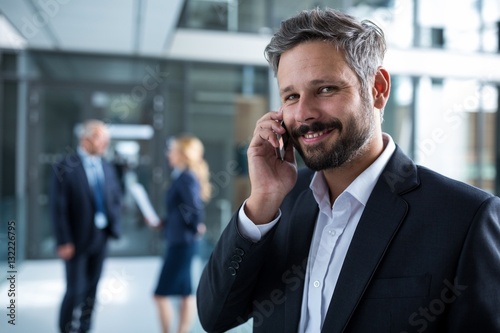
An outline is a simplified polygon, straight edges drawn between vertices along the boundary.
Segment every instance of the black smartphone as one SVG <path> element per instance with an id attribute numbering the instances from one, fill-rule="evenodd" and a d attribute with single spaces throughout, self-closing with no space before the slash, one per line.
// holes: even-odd
<path id="1" fill-rule="evenodd" d="M 282 135 L 280 134 L 276 134 L 279 142 L 279 146 L 276 150 L 276 154 L 278 159 L 284 160 L 286 148 L 289 140 L 288 132 L 287 132 Z M 284 122 L 285 121 L 281 121 L 280 124 L 286 131 L 286 128 Z"/>

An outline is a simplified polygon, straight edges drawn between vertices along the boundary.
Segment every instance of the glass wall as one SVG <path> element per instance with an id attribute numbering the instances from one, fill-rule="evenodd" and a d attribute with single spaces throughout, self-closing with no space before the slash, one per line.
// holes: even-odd
<path id="1" fill-rule="evenodd" d="M 345 9 L 347 2 L 342 0 L 325 0 L 321 1 L 311 0 L 254 0 L 250 1 L 230 0 L 187 0 L 185 4 L 178 27 L 184 28 L 240 32 L 261 33 L 267 33 L 278 27 L 281 21 L 295 14 L 300 10 L 326 6 L 341 9 Z"/>
<path id="2" fill-rule="evenodd" d="M 498 89 L 488 76 L 466 79 L 450 78 L 421 78 L 419 84 L 419 98 L 415 103 L 419 103 L 417 124 L 417 161 L 443 173 L 495 193 L 496 171 L 496 142 L 498 142 L 495 127 L 499 107 L 498 100 Z M 417 1 L 416 25 L 420 32 L 417 46 L 440 48 L 448 52 L 487 53 L 496 53 L 500 51 L 498 24 L 500 20 L 500 4 L 493 0 L 465 0 L 457 2 L 442 0 L 438 1 Z M 447 11 L 451 15 L 441 15 Z"/>
<path id="3" fill-rule="evenodd" d="M 26 227 L 23 217 L 25 209 L 25 201 L 22 195 L 20 194 L 16 185 L 16 181 L 19 177 L 19 170 L 17 162 L 17 158 L 19 145 L 23 143 L 19 141 L 18 132 L 18 120 L 20 116 L 17 111 L 19 103 L 19 83 L 17 73 L 17 63 L 18 59 L 16 51 L 0 50 L 0 169 L 0 243 L 7 244 L 0 249 L 0 264 L 6 261 L 8 257 L 12 258 L 13 254 L 9 247 L 13 244 L 8 241 L 12 241 L 16 244 L 15 255 L 18 264 L 24 257 L 24 250 L 23 246 Z"/>
<path id="4" fill-rule="evenodd" d="M 497 0 L 439 0 L 435 1 L 423 0 L 361 0 L 357 1 L 331 0 L 314 1 L 310 0 L 259 0 L 249 1 L 227 0 L 189 0 L 185 2 L 179 24 L 179 28 L 259 33 L 268 33 L 277 28 L 281 21 L 295 14 L 301 10 L 319 7 L 329 7 L 346 11 L 358 17 L 371 19 L 384 27 L 390 44 L 405 47 L 439 47 L 459 51 L 478 51 L 497 52 L 497 23 L 499 19 L 500 5 Z"/>
<path id="5" fill-rule="evenodd" d="M 468 79 L 461 79 L 450 77 L 423 77 L 419 79 L 417 99 L 415 103 L 418 107 L 416 140 L 419 144 L 416 148 L 416 161 L 453 177 L 485 189 L 493 193 L 498 193 L 496 186 L 496 142 L 498 142 L 495 127 L 499 107 L 497 87 L 486 74 L 484 77 L 472 77 Z M 465 52 L 470 54 L 495 53 L 499 52 L 499 38 L 498 23 L 500 19 L 500 7 L 498 2 L 489 0 L 474 1 L 468 0 L 456 2 L 442 0 L 437 2 L 421 1 L 416 2 L 416 46 L 438 48 L 450 53 Z M 452 8 L 450 15 L 437 14 Z"/>
<path id="6" fill-rule="evenodd" d="M 428 78 L 421 78 L 419 82 L 418 101 L 419 105 L 417 114 L 416 125 L 418 129 L 417 134 L 416 161 L 453 178 L 461 180 L 489 191 L 495 194 L 495 180 L 496 174 L 495 149 L 496 133 L 495 126 L 498 109 L 498 93 L 495 86 L 487 84 L 482 84 L 475 80 L 459 80 L 447 79 L 437 83 Z"/>
<path id="7" fill-rule="evenodd" d="M 207 233 L 205 245 L 211 248 L 236 203 L 234 196 L 235 177 L 243 173 L 237 148 L 236 129 L 237 114 L 242 105 L 257 103 L 262 111 L 267 110 L 268 69 L 250 66 L 221 65 L 168 61 L 161 59 L 145 59 L 46 52 L 28 52 L 26 59 L 27 99 L 26 133 L 27 146 L 20 148 L 26 156 L 27 208 L 27 258 L 52 258 L 54 254 L 54 241 L 49 211 L 49 181 L 56 162 L 68 153 L 74 152 L 78 144 L 76 134 L 78 126 L 88 118 L 103 119 L 110 127 L 112 139 L 106 158 L 113 162 L 120 173 L 124 191 L 123 222 L 123 237 L 118 241 L 111 242 L 111 254 L 117 256 L 163 254 L 161 233 L 147 228 L 129 189 L 131 184 L 138 182 L 146 188 L 154 206 L 160 215 L 164 214 L 164 192 L 170 184 L 170 173 L 165 156 L 165 142 L 171 136 L 186 132 L 199 136 L 206 146 L 206 157 L 211 169 L 212 182 L 215 188 L 214 197 L 207 207 Z M 5 142 L 12 134 L 4 132 Z M 4 154 L 9 154 L 9 149 L 2 149 Z M 12 175 L 13 168 L 4 171 Z M 4 103 L 11 103 L 8 98 L 4 98 Z M 7 189 L 9 184 L 1 187 Z"/>

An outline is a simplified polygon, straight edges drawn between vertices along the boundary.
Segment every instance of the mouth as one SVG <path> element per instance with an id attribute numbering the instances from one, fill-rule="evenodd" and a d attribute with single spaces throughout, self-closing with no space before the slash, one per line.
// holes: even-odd
<path id="1" fill-rule="evenodd" d="M 303 135 L 304 141 L 307 143 L 313 143 L 318 142 L 322 140 L 332 132 L 334 130 L 330 129 L 332 130 L 326 130 L 315 132 L 309 132 Z"/>

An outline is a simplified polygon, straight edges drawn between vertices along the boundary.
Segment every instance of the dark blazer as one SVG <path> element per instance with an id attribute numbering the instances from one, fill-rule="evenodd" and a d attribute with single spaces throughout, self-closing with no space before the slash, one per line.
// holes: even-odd
<path id="1" fill-rule="evenodd" d="M 85 250 L 91 242 L 97 230 L 94 223 L 95 208 L 93 194 L 88 181 L 82 161 L 78 154 L 72 154 L 66 156 L 63 160 L 54 165 L 50 192 L 52 217 L 57 245 L 68 243 L 73 243 L 77 254 Z M 102 159 L 102 164 L 104 173 L 105 203 L 108 225 L 105 230 L 112 238 L 119 238 L 120 231 L 121 189 L 113 167 Z"/>
<path id="2" fill-rule="evenodd" d="M 500 199 L 463 183 L 452 180 L 427 169 L 416 165 L 397 148 L 373 189 L 349 247 L 325 320 L 322 331 L 326 333 L 347 332 L 440 332 L 500 332 Z M 307 259 L 318 209 L 309 186 L 313 171 L 305 170 L 300 172 L 298 182 L 283 203 L 281 221 L 259 242 L 254 244 L 241 236 L 237 229 L 237 214 L 223 233 L 202 275 L 198 290 L 198 309 L 202 326 L 209 332 L 222 332 L 243 322 L 253 316 L 255 332 L 298 332 Z"/>
<path id="3" fill-rule="evenodd" d="M 165 234 L 166 240 L 170 245 L 175 244 L 186 244 L 193 243 L 196 239 L 198 225 L 204 221 L 204 204 L 200 195 L 200 185 L 194 174 L 190 171 L 184 170 L 174 179 L 166 193 L 165 199 L 167 214 L 165 221 Z"/>

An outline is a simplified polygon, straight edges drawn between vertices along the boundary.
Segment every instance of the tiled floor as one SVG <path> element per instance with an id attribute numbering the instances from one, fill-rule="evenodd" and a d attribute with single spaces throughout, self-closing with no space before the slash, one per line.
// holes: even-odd
<path id="1" fill-rule="evenodd" d="M 134 257 L 132 258 L 108 258 L 106 262 L 98 293 L 98 304 L 96 308 L 93 333 L 161 333 L 155 306 L 151 296 L 161 264 L 161 257 Z M 7 309 L 10 299 L 8 295 L 8 283 L 4 279 L 0 284 L 0 333 L 57 333 L 57 314 L 64 290 L 63 265 L 60 260 L 41 260 L 39 261 L 24 261 L 16 274 L 16 315 L 15 326 L 8 323 Z M 231 331 L 235 333 L 244 333 L 251 332 L 251 328 L 248 324 Z M 200 261 L 196 261 L 193 269 L 195 277 L 199 277 L 202 265 Z M 192 333 L 204 332 L 197 320 Z"/>

